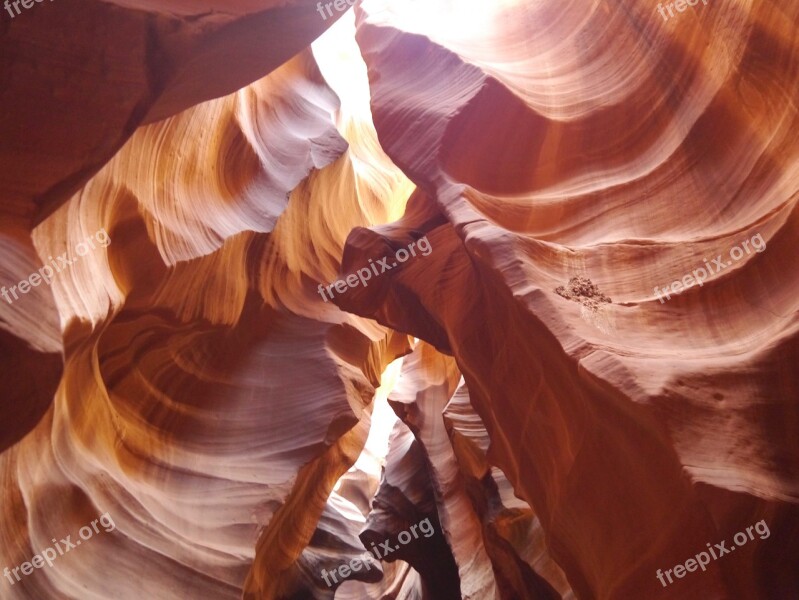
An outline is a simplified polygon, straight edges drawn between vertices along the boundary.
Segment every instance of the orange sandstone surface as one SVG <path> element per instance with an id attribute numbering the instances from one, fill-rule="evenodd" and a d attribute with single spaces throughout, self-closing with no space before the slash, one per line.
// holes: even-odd
<path id="1" fill-rule="evenodd" d="M 792 600 L 799 597 L 799 137 L 799 4 L 790 0 L 700 2 L 665 19 L 653 2 L 377 0 L 340 1 L 325 19 L 312 0 L 56 0 L 0 10 L 0 376 L 0 598 L 16 600 L 262 599 L 533 600 Z"/>

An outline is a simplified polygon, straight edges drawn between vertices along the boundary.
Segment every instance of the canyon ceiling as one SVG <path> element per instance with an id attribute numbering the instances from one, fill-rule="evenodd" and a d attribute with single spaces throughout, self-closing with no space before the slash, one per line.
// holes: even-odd
<path id="1" fill-rule="evenodd" d="M 631 600 L 798 599 L 799 586 L 799 0 L 356 0 L 129 0 L 17 0 L 0 7 L 0 372 L 0 599 L 206 599 Z"/>

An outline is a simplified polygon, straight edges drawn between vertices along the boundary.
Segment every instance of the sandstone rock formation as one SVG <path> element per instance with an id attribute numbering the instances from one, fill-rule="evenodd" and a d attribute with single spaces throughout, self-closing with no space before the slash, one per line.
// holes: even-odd
<path id="1" fill-rule="evenodd" d="M 434 599 L 786 599 L 799 597 L 799 405 L 796 250 L 799 240 L 799 39 L 799 5 L 788 0 L 695 3 L 665 19 L 654 3 L 365 0 L 324 20 L 311 0 L 53 1 L 0 13 L 0 286 L 0 373 L 6 383 L 0 408 L 0 568 L 0 599 Z M 697 568 L 675 568 L 721 542 L 736 549 Z"/>

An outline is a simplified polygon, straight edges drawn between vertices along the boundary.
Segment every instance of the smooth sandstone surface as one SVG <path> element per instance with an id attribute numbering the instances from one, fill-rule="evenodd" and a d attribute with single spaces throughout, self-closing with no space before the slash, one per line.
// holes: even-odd
<path id="1" fill-rule="evenodd" d="M 674 597 L 653 575 L 762 519 L 771 524 L 770 541 L 750 543 L 686 582 L 682 589 L 698 597 L 783 597 L 796 591 L 797 454 L 795 277 L 796 137 L 796 59 L 790 8 L 773 2 L 746 8 L 721 3 L 698 18 L 661 29 L 640 3 L 624 16 L 600 6 L 579 21 L 551 18 L 549 27 L 532 28 L 545 11 L 508 11 L 501 23 L 528 31 L 528 46 L 550 48 L 548 55 L 521 63 L 476 39 L 434 40 L 389 28 L 392 15 L 360 22 L 358 37 L 370 74 L 374 120 L 384 149 L 424 192 L 411 197 L 405 217 L 391 229 L 354 231 L 348 243 L 351 266 L 389 246 L 401 247 L 414 229 L 427 234 L 437 252 L 340 305 L 429 341 L 454 356 L 469 386 L 470 397 L 492 440 L 488 455 L 540 516 L 551 551 L 579 598 Z M 653 284 L 668 283 L 759 233 L 768 250 L 750 253 L 698 287 L 662 304 L 652 295 Z M 614 300 L 594 312 L 551 293 L 574 275 L 586 275 Z M 582 53 L 579 43 L 604 26 L 618 32 L 604 48 Z M 562 64 L 562 77 L 549 76 L 538 90 L 527 79 Z M 621 65 L 663 65 L 634 78 Z M 589 94 L 582 106 L 574 106 L 579 82 Z M 544 106 L 535 92 L 551 91 Z M 421 104 L 409 88 L 431 99 Z M 640 22 L 636 37 L 623 33 Z"/>
<path id="2" fill-rule="evenodd" d="M 310 0 L 52 1 L 0 22 L 0 283 L 10 289 L 61 255 L 75 263 L 0 309 L 3 393 L 0 414 L 0 567 L 15 567 L 107 512 L 115 524 L 13 585 L 0 577 L 0 599 L 137 599 L 142 598 L 489 599 L 792 598 L 799 594 L 798 224 L 799 6 L 785 0 L 750 3 L 710 0 L 664 21 L 654 3 L 368 0 L 325 21 Z M 655 576 L 762 520 L 771 531 L 664 587 Z M 321 290 L 425 238 L 431 250 L 325 298 Z M 328 587 L 322 577 L 388 539 L 396 551 Z M 427 518 L 435 533 L 402 545 L 400 536 Z M 103 228 L 111 241 L 80 256 L 79 243 Z M 700 268 L 712 271 L 701 284 L 672 286 Z"/>

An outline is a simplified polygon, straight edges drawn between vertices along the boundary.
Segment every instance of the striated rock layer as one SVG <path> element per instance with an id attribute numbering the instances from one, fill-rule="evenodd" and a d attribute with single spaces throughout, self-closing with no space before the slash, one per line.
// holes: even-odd
<path id="1" fill-rule="evenodd" d="M 482 39 L 428 39 L 392 28 L 392 11 L 362 14 L 357 37 L 369 69 L 375 122 L 383 147 L 419 187 L 402 221 L 378 231 L 355 230 L 344 253 L 346 270 L 407 244 L 413 232 L 427 234 L 434 252 L 340 303 L 344 308 L 429 341 L 454 356 L 491 440 L 488 456 L 539 515 L 548 545 L 578 598 L 791 597 L 799 589 L 797 420 L 795 255 L 798 185 L 796 130 L 797 47 L 792 37 L 797 8 L 771 2 L 745 7 L 718 3 L 696 16 L 665 25 L 641 2 L 622 12 L 597 7 L 579 20 L 567 18 L 577 7 L 568 6 L 560 20 L 540 5 L 523 12 L 509 7 L 496 21 L 509 28 L 506 56 L 489 30 Z M 763 519 L 771 531 L 668 588 L 654 575 Z M 720 255 L 729 263 L 702 283 L 662 303 L 652 292 Z M 575 276 L 586 276 L 614 301 L 591 310 L 553 293 Z M 583 41 L 602 30 L 608 45 L 589 53 Z M 532 56 L 518 57 L 523 31 Z M 728 250 L 751 240 L 750 253 Z"/>
<path id="2" fill-rule="evenodd" d="M 700 3 L 665 18 L 652 3 L 368 0 L 324 19 L 310 0 L 90 1 L 77 5 L 49 1 L 0 20 L 0 255 L 0 348 L 5 385 L 0 410 L 0 568 L 18 569 L 0 577 L 0 599 L 178 598 L 471 600 L 696 598 L 787 599 L 799 596 L 799 409 L 796 249 L 799 238 L 799 41 L 795 35 L 799 6 L 786 1 Z M 731 552 L 679 577 L 676 566 L 724 540 Z M 78 544 L 41 568 L 32 557 L 70 538 Z M 19 286 L 36 272 L 44 282 Z"/>
<path id="3" fill-rule="evenodd" d="M 29 236 L 10 237 L 9 272 L 19 280 L 55 255 L 71 263 L 45 286 L 2 310 L 8 343 L 32 380 L 21 379 L 2 409 L 22 418 L 3 425 L 3 445 L 19 442 L 2 454 L 3 493 L 0 562 L 13 568 L 68 534 L 72 537 L 99 514 L 107 513 L 115 525 L 60 557 L 53 566 L 5 585 L 1 597 L 42 598 L 241 597 L 246 584 L 259 597 L 275 596 L 276 575 L 291 566 L 306 545 L 336 481 L 356 461 L 367 435 L 369 406 L 386 364 L 409 350 L 408 337 L 340 311 L 317 295 L 316 285 L 335 278 L 345 238 L 352 226 L 385 222 L 402 209 L 409 183 L 389 161 L 374 153 L 370 165 L 359 164 L 373 131 L 353 139 L 352 156 L 343 135 L 371 127 L 369 123 L 339 121 L 339 100 L 321 76 L 309 49 L 240 91 L 138 129 L 129 141 L 82 189 L 40 223 Z M 109 240 L 82 254 L 81 241 L 100 230 Z M 308 220 L 327 224 L 306 244 Z M 334 206 L 327 199 L 334 184 L 339 191 Z M 276 552 L 256 560 L 263 547 Z M 20 370 L 21 365 L 7 362 L 3 368 Z"/>

